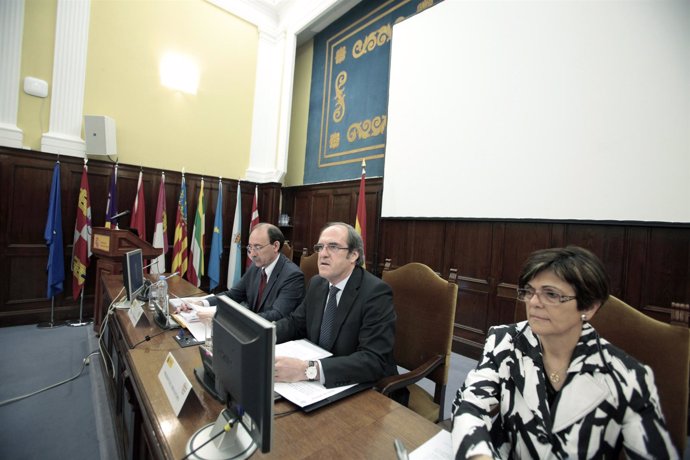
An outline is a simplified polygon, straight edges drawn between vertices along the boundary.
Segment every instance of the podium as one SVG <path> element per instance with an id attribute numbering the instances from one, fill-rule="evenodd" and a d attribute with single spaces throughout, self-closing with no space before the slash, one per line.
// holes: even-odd
<path id="1" fill-rule="evenodd" d="M 153 259 L 162 254 L 162 249 L 153 247 L 150 243 L 146 242 L 130 231 L 126 230 L 102 227 L 93 227 L 92 251 L 97 257 L 94 306 L 94 331 L 99 332 L 107 307 L 102 304 L 104 299 L 102 290 L 101 277 L 107 274 L 117 275 L 122 273 L 122 258 L 128 252 L 135 249 L 141 249 L 143 259 Z"/>

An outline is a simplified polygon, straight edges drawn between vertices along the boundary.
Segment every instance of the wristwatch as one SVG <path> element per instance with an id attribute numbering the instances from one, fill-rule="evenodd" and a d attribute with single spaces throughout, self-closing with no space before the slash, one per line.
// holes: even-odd
<path id="1" fill-rule="evenodd" d="M 306 378 L 310 381 L 315 381 L 317 376 L 317 362 L 315 361 L 308 361 L 308 366 L 305 371 Z"/>

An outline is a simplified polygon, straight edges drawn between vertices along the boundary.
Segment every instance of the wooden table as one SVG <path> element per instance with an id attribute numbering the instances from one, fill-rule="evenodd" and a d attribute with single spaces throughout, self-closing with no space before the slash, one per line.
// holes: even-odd
<path id="1" fill-rule="evenodd" d="M 201 365 L 197 347 L 180 348 L 173 338 L 175 331 L 168 331 L 131 348 L 143 338 L 159 331 L 153 322 L 133 327 L 125 311 L 117 311 L 115 315 L 116 327 L 111 328 L 110 340 L 114 354 L 118 354 L 119 369 L 123 376 L 119 390 L 114 384 L 115 402 L 120 401 L 119 421 L 124 452 L 128 458 L 155 458 L 178 459 L 184 457 L 187 440 L 201 427 L 215 421 L 223 406 L 205 392 L 193 374 L 193 369 Z M 367 390 L 329 405 L 309 414 L 299 411 L 274 419 L 273 444 L 270 454 L 254 453 L 254 458 L 306 459 L 349 458 L 396 459 L 392 441 L 399 437 L 411 451 L 437 433 L 441 428 L 401 405 L 373 390 Z M 190 395 L 178 418 L 174 413 L 158 380 L 158 374 L 169 351 L 173 354 L 192 384 L 195 395 Z M 288 401 L 275 402 L 274 413 L 279 414 L 296 408 Z M 181 289 L 178 294 L 192 285 L 181 279 L 175 287 L 171 282 L 170 289 Z M 131 414 L 126 414 L 127 407 L 131 407 Z"/>

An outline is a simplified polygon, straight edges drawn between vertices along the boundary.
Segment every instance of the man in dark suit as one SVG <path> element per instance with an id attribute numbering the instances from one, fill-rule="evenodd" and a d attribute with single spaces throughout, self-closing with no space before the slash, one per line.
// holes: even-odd
<path id="1" fill-rule="evenodd" d="M 375 382 L 386 376 L 397 374 L 393 353 L 396 317 L 393 304 L 391 287 L 361 267 L 364 251 L 361 237 L 352 226 L 342 223 L 332 223 L 325 226 L 314 249 L 319 253 L 318 261 L 319 275 L 312 279 L 303 302 L 288 316 L 276 322 L 277 343 L 305 338 L 331 352 L 333 356 L 316 361 L 310 361 L 278 356 L 275 361 L 276 381 L 293 382 L 303 380 L 317 380 L 329 388 L 354 383 Z"/>
<path id="2" fill-rule="evenodd" d="M 302 300 L 304 296 L 304 276 L 300 269 L 284 255 L 280 252 L 284 242 L 284 237 L 281 231 L 276 226 L 266 223 L 259 223 L 251 232 L 247 249 L 252 259 L 253 263 L 237 284 L 229 290 L 208 298 L 201 303 L 206 307 L 197 308 L 198 317 L 203 320 L 210 319 L 215 313 L 215 308 L 219 302 L 217 296 L 226 295 L 237 302 L 243 304 L 269 321 L 276 321 L 290 314 Z"/>

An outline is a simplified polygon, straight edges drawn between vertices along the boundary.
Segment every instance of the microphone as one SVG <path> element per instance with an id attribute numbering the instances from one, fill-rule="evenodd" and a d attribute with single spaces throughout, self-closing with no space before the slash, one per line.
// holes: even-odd
<path id="1" fill-rule="evenodd" d="M 169 280 L 168 279 L 179 275 L 179 271 L 177 272 L 175 272 L 171 274 L 164 278 L 165 280 Z"/>
<path id="2" fill-rule="evenodd" d="M 131 211 L 129 210 L 125 210 L 113 216 L 108 220 L 113 221 L 117 219 L 126 215 L 130 214 Z"/>

